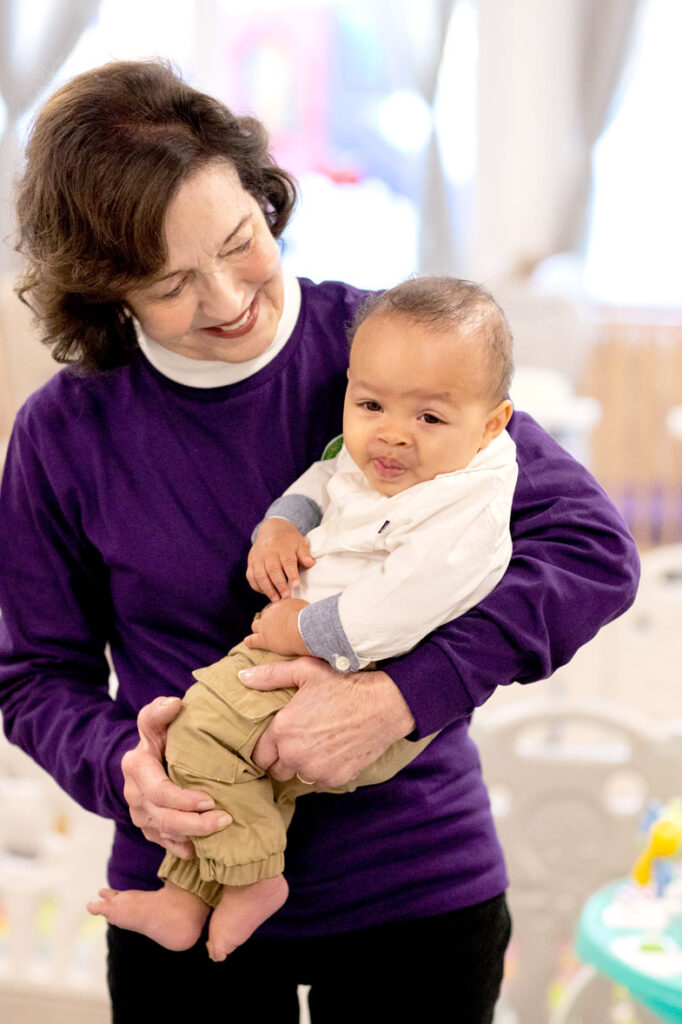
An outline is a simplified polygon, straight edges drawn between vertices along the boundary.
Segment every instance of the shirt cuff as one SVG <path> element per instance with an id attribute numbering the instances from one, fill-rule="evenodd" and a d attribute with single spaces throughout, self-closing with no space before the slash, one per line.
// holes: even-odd
<path id="1" fill-rule="evenodd" d="M 310 653 L 325 660 L 333 667 L 341 672 L 356 671 L 368 663 L 365 659 L 362 663 L 353 649 L 343 628 L 338 609 L 340 594 L 336 594 L 309 605 L 300 611 L 298 623 L 302 639 Z"/>
<path id="2" fill-rule="evenodd" d="M 303 536 L 311 530 L 319 524 L 322 518 L 322 512 L 320 506 L 312 499 L 304 495 L 291 494 L 282 496 L 274 501 L 267 510 L 263 520 L 270 518 L 284 518 L 293 524 Z M 252 543 L 255 539 L 260 522 L 252 534 Z"/>

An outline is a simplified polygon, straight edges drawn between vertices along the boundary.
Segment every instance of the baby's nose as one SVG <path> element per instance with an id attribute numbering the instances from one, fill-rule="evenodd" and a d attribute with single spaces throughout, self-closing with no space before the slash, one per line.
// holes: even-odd
<path id="1" fill-rule="evenodd" d="M 398 424 L 394 423 L 386 423 L 382 428 L 380 432 L 381 439 L 386 443 L 392 446 L 400 446 L 409 444 L 409 435 L 407 431 Z"/>

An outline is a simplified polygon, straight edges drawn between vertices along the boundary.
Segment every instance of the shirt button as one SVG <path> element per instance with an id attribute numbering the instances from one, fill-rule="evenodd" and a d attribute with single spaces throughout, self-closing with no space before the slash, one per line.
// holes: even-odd
<path id="1" fill-rule="evenodd" d="M 343 672 L 347 671 L 350 667 L 350 660 L 347 656 L 339 655 L 334 655 L 334 664 L 337 670 Z"/>

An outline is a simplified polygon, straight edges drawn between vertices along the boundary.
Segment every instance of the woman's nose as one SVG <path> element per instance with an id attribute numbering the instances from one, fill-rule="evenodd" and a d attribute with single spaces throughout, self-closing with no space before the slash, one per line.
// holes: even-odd
<path id="1" fill-rule="evenodd" d="M 201 311 L 203 315 L 215 320 L 218 324 L 229 323 L 243 315 L 251 300 L 241 282 L 236 279 L 231 269 L 224 268 L 204 276 L 201 300 Z"/>

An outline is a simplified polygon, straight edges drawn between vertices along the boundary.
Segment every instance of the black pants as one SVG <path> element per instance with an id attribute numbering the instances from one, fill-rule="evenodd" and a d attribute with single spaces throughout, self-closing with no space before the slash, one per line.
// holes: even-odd
<path id="1" fill-rule="evenodd" d="M 413 922 L 402 922 L 324 939 L 279 941 L 253 938 L 219 965 L 209 961 L 203 941 L 187 952 L 173 954 L 140 935 L 113 927 L 109 928 L 109 978 L 114 1024 L 148 1024 L 152 1019 L 168 1024 L 184 1024 L 193 1019 L 259 1024 L 298 1024 L 297 984 L 312 985 L 309 998 L 312 1024 L 375 1024 L 382 1019 L 397 1024 L 425 1021 L 442 1024 L 490 1024 L 502 977 L 504 954 L 512 929 L 504 895 L 479 905 Z"/>

